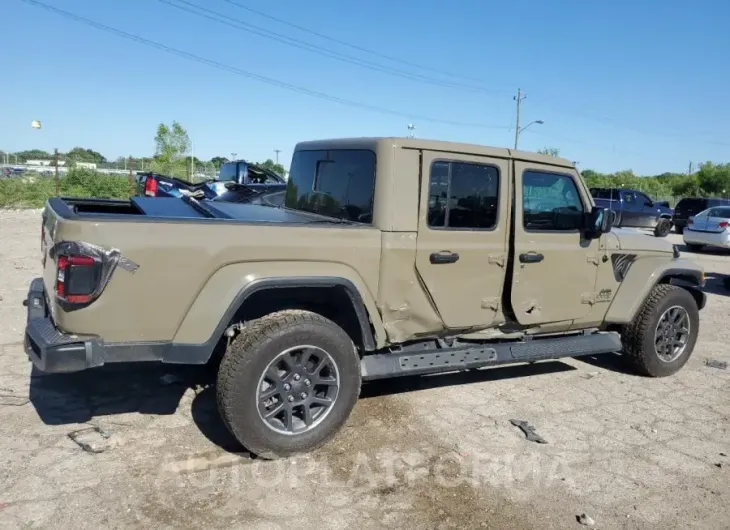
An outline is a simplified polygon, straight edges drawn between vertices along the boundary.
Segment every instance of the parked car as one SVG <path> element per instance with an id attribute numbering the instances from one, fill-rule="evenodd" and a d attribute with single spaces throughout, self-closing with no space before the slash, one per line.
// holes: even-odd
<path id="1" fill-rule="evenodd" d="M 720 206 L 730 206 L 730 200 L 718 198 L 688 197 L 680 199 L 676 206 L 672 218 L 672 222 L 677 233 L 682 234 L 684 229 L 688 224 L 688 219 L 711 207 Z"/>
<path id="2" fill-rule="evenodd" d="M 133 197 L 129 200 L 50 198 L 41 217 L 43 276 L 33 280 L 28 290 L 25 349 L 37 369 L 48 372 L 74 372 L 116 362 L 149 361 L 218 367 L 217 400 L 223 423 L 246 449 L 267 459 L 313 450 L 331 438 L 346 422 L 358 398 L 362 381 L 623 351 L 622 359 L 641 374 L 659 378 L 677 373 L 690 358 L 698 336 L 700 311 L 705 305 L 704 270 L 667 241 L 626 230 L 612 231 L 609 210 L 596 206 L 572 161 L 509 149 L 407 138 L 350 138 L 299 143 L 294 150 L 284 208 L 183 198 Z"/>
<path id="3" fill-rule="evenodd" d="M 137 190 L 137 195 L 144 195 L 150 197 L 179 197 L 183 195 L 190 195 L 199 199 L 212 199 L 223 196 L 222 200 L 230 200 L 234 202 L 249 202 L 262 195 L 283 191 L 286 187 L 286 180 L 280 175 L 264 167 L 242 160 L 223 163 L 216 178 L 194 184 L 178 178 L 152 173 L 138 173 Z"/>
<path id="4" fill-rule="evenodd" d="M 637 190 L 618 188 L 591 188 L 590 190 L 596 205 L 609 209 L 614 212 L 614 227 L 633 227 L 654 229 L 655 236 L 664 237 L 671 231 L 673 212 L 667 203 L 655 202 L 643 193 Z"/>
<path id="5" fill-rule="evenodd" d="M 706 246 L 711 247 L 730 248 L 730 205 L 728 206 L 718 206 L 707 209 L 691 217 L 687 221 L 687 225 L 683 232 L 683 239 L 689 250 L 697 251 Z"/>

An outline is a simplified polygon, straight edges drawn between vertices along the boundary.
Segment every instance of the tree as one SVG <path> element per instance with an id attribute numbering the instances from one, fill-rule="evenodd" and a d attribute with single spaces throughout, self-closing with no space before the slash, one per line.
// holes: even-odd
<path id="1" fill-rule="evenodd" d="M 152 170 L 156 172 L 172 176 L 181 177 L 187 176 L 190 163 L 186 156 L 190 149 L 191 143 L 187 132 L 177 121 L 173 121 L 171 127 L 161 122 L 158 126 L 155 138 L 156 150 Z"/>
<path id="2" fill-rule="evenodd" d="M 271 159 L 268 159 L 262 163 L 259 163 L 258 165 L 276 173 L 282 176 L 286 176 L 287 173 L 285 169 L 282 165 L 275 162 Z"/>
<path id="3" fill-rule="evenodd" d="M 222 164 L 228 162 L 229 160 L 228 158 L 222 157 L 217 156 L 210 159 L 210 163 L 218 170 Z"/>
<path id="4" fill-rule="evenodd" d="M 65 157 L 67 161 L 101 164 L 106 162 L 106 158 L 98 152 L 91 149 L 85 149 L 81 147 L 75 147 L 65 154 Z"/>
<path id="5" fill-rule="evenodd" d="M 555 157 L 559 157 L 560 155 L 560 150 L 556 148 L 551 148 L 545 147 L 547 148 L 539 149 L 536 153 Z"/>

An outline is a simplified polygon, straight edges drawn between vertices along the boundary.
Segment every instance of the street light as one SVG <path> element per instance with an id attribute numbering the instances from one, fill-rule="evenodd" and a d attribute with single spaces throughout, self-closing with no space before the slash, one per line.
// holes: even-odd
<path id="1" fill-rule="evenodd" d="M 544 124 L 544 120 L 534 120 L 523 127 L 519 128 L 515 137 L 515 149 L 517 149 L 519 136 L 522 132 L 532 125 L 535 124 L 540 124 L 540 125 Z"/>

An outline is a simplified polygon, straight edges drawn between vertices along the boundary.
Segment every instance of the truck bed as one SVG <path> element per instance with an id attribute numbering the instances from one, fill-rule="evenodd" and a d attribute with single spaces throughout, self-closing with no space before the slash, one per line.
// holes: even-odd
<path id="1" fill-rule="evenodd" d="M 68 220 L 85 219 L 144 222 L 179 222 L 218 221 L 252 223 L 306 224 L 319 221 L 319 216 L 269 206 L 240 203 L 233 203 L 202 201 L 190 198 L 164 197 L 145 197 L 137 196 L 128 200 L 73 198 L 59 197 L 49 199 L 49 205 L 58 216 Z"/>

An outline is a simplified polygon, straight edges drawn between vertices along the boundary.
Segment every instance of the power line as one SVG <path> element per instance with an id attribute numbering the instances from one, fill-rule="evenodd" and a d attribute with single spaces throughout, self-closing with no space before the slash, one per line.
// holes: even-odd
<path id="1" fill-rule="evenodd" d="M 46 4 L 37 0 L 20 0 L 26 3 L 48 10 L 62 16 L 133 41 L 197 62 L 246 77 L 296 92 L 345 105 L 390 115 L 406 117 L 431 122 L 457 126 L 487 129 L 507 129 L 507 126 L 493 126 L 477 123 L 462 122 L 435 118 L 380 107 L 353 101 L 288 83 L 264 76 L 175 48 L 114 28 L 75 14 Z"/>
<path id="2" fill-rule="evenodd" d="M 451 72 L 430 67 L 385 54 L 354 44 L 329 36 L 299 25 L 276 17 L 250 7 L 234 0 L 222 0 L 222 1 L 247 11 L 282 24 L 332 42 L 366 53 L 415 68 L 429 71 L 443 75 L 460 78 L 466 80 L 482 83 L 485 81 L 478 79 Z"/>
<path id="3" fill-rule="evenodd" d="M 480 83 L 485 81 L 433 68 L 408 61 L 335 38 L 271 15 L 250 7 L 234 0 L 220 0 L 227 3 L 260 16 L 329 41 L 376 56 L 416 68 L 430 71 L 451 77 L 455 77 Z M 559 105 L 555 105 L 556 109 L 566 114 L 572 114 L 579 117 L 606 125 L 642 134 L 668 137 L 683 140 L 685 136 L 676 132 L 664 130 L 649 130 L 617 122 L 607 117 L 570 109 L 561 109 Z M 728 147 L 730 144 L 716 140 L 702 139 L 707 143 Z M 466 88 L 488 92 L 485 88 L 463 85 L 458 85 L 458 88 Z M 706 136 L 710 133 L 692 133 L 697 136 Z M 549 102 L 548 98 L 541 98 Z M 514 84 L 509 87 L 515 88 Z"/>
<path id="4" fill-rule="evenodd" d="M 392 67 L 345 54 L 256 26 L 247 22 L 201 6 L 186 0 L 157 0 L 172 7 L 219 23 L 300 49 L 321 55 L 343 62 L 387 74 L 411 80 L 447 88 L 460 89 L 475 92 L 496 93 L 485 88 L 442 80 Z"/>

